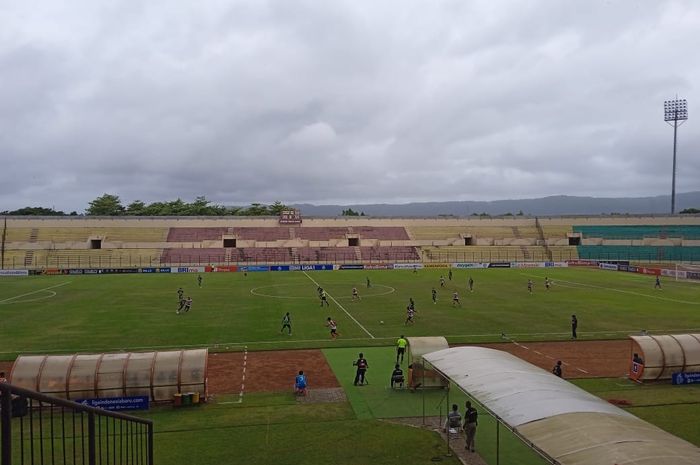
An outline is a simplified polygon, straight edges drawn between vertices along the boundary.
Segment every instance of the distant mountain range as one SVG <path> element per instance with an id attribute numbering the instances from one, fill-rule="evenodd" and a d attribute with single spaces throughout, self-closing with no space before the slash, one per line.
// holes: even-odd
<path id="1" fill-rule="evenodd" d="M 433 217 L 444 215 L 463 217 L 484 213 L 491 215 L 517 214 L 522 211 L 525 215 L 534 216 L 625 214 L 670 214 L 671 195 L 649 197 L 627 198 L 609 198 L 581 197 L 560 195 L 531 199 L 480 201 L 421 202 L 402 204 L 373 204 L 327 205 L 297 204 L 292 207 L 300 209 L 303 216 L 324 217 L 341 216 L 342 211 L 348 209 L 370 216 L 381 217 Z M 688 208 L 700 208 L 700 191 L 676 194 L 676 213 Z"/>

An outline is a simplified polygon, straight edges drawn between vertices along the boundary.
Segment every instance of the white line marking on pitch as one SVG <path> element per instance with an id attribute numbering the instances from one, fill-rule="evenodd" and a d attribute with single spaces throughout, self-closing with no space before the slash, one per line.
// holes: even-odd
<path id="1" fill-rule="evenodd" d="M 331 295 L 328 293 L 325 294 L 342 310 L 366 333 L 371 337 L 369 338 L 375 339 L 375 337 L 356 319 Z M 320 287 L 318 283 L 305 271 L 303 273 L 318 287 Z"/>
<path id="2" fill-rule="evenodd" d="M 564 280 L 556 280 L 554 284 L 561 283 L 566 283 L 592 288 L 612 291 L 620 293 L 633 295 L 655 299 L 669 302 L 680 303 L 692 305 L 700 305 L 700 302 L 695 302 L 673 299 L 631 291 L 619 289 L 572 281 Z M 524 273 L 520 273 L 521 275 L 525 276 L 536 277 L 540 276 Z M 568 286 L 559 284 L 563 287 L 570 287 Z"/>
<path id="3" fill-rule="evenodd" d="M 4 299 L 5 300 L 0 300 L 0 304 L 6 302 L 34 294 L 52 289 L 62 286 L 63 286 L 70 283 L 70 281 L 62 283 L 56 285 L 45 288 L 20 295 Z"/>
<path id="4" fill-rule="evenodd" d="M 241 388 L 238 401 L 235 403 L 242 403 L 243 401 L 244 392 L 245 388 L 245 383 L 246 373 L 245 375 L 247 364 L 247 347 L 248 346 L 244 347 L 243 361 L 242 376 L 242 381 Z"/>

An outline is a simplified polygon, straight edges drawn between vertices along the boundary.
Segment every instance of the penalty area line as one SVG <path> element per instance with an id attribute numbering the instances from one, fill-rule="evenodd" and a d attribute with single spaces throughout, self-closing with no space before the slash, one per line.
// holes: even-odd
<path id="1" fill-rule="evenodd" d="M 13 300 L 19 299 L 19 298 L 27 296 L 46 291 L 62 286 L 66 285 L 70 283 L 70 281 L 66 282 L 64 282 L 59 284 L 34 291 L 20 295 L 0 300 L 0 304 L 3 303 Z"/>
<path id="2" fill-rule="evenodd" d="M 370 336 L 370 338 L 375 339 L 375 337 L 356 319 L 331 295 L 328 293 L 326 293 L 329 298 L 355 322 L 364 332 Z M 317 287 L 320 287 L 318 283 L 305 271 L 302 272 L 306 275 Z"/>

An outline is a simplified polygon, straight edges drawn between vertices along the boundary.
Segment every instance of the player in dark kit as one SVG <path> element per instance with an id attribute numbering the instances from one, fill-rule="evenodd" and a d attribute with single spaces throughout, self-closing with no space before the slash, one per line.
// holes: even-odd
<path id="1" fill-rule="evenodd" d="M 178 300 L 181 301 L 183 298 L 184 294 L 184 290 L 180 287 L 177 291 L 178 296 Z"/>
<path id="2" fill-rule="evenodd" d="M 453 275 L 452 270 L 449 270 L 448 274 L 448 278 L 451 282 Z"/>
<path id="3" fill-rule="evenodd" d="M 198 275 L 197 280 L 198 281 L 198 285 L 201 289 L 202 286 L 202 283 L 203 279 L 201 275 L 202 274 Z"/>
<path id="4" fill-rule="evenodd" d="M 183 295 L 179 300 L 179 307 L 176 311 L 176 314 L 178 314 L 185 308 L 186 300 Z"/>
<path id="5" fill-rule="evenodd" d="M 573 339 L 577 339 L 577 330 L 578 322 L 577 318 L 575 314 L 571 314 L 571 328 L 572 334 L 571 338 Z"/>
<path id="6" fill-rule="evenodd" d="M 436 304 L 437 302 L 437 292 L 435 288 L 432 288 L 431 292 L 432 294 L 432 300 L 433 304 Z"/>
<path id="7" fill-rule="evenodd" d="M 528 280 L 527 285 L 528 292 L 531 293 L 533 292 L 533 284 L 532 280 Z"/>
<path id="8" fill-rule="evenodd" d="M 326 306 L 330 306 L 327 299 L 327 295 L 325 291 L 326 290 L 321 290 L 320 297 L 320 301 L 321 301 L 320 305 L 322 308 L 325 302 Z"/>
<path id="9" fill-rule="evenodd" d="M 547 278 L 549 277 L 545 277 L 545 289 L 548 290 L 550 289 L 551 281 Z"/>
<path id="10" fill-rule="evenodd" d="M 280 331 L 282 333 L 286 327 L 288 330 L 288 334 L 290 337 L 292 333 L 291 324 L 291 319 L 290 312 L 285 312 L 287 313 L 283 316 L 282 323 L 282 327 Z"/>
<path id="11" fill-rule="evenodd" d="M 655 289 L 661 289 L 661 285 L 660 278 L 659 276 L 656 276 L 655 281 Z"/>
<path id="12" fill-rule="evenodd" d="M 472 291 L 473 293 L 473 289 L 474 281 L 471 276 L 470 276 L 468 280 L 468 287 L 471 293 Z"/>
<path id="13" fill-rule="evenodd" d="M 371 282 L 368 276 L 366 279 L 366 286 L 367 288 L 371 288 Z"/>
<path id="14" fill-rule="evenodd" d="M 441 275 L 440 278 L 440 287 L 445 287 L 445 280 L 444 276 Z"/>

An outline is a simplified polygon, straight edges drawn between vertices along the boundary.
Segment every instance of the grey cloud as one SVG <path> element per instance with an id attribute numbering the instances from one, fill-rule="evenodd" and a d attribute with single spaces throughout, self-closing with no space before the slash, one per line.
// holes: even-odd
<path id="1" fill-rule="evenodd" d="M 700 7 L 691 1 L 549 2 L 384 2 L 374 5 L 350 2 L 280 1 L 225 1 L 202 9 L 183 1 L 159 1 L 140 4 L 85 2 L 62 6 L 48 1 L 43 9 L 21 4 L 10 6 L 0 22 L 0 121 L 5 129 L 0 134 L 0 209 L 50 204 L 65 210 L 80 210 L 102 192 L 114 192 L 126 202 L 137 199 L 152 201 L 205 195 L 218 203 L 237 204 L 259 201 L 348 203 L 511 198 L 556 194 L 618 196 L 667 194 L 670 187 L 671 130 L 662 122 L 662 102 L 678 93 L 690 102 L 691 120 L 680 131 L 678 190 L 696 190 L 700 167 L 696 154 L 700 146 L 693 120 L 699 96 L 700 64 L 692 60 L 700 24 Z"/>

